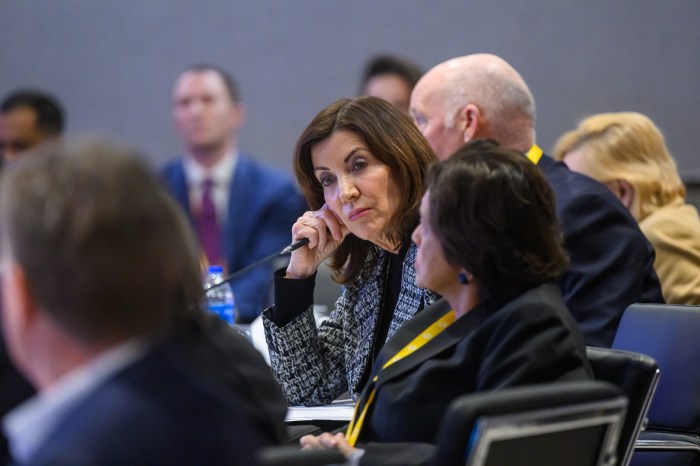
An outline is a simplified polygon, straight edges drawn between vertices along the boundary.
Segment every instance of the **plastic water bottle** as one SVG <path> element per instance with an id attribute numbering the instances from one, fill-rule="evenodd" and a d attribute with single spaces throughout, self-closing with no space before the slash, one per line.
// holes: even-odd
<path id="1" fill-rule="evenodd" d="M 233 293 L 230 284 L 226 283 L 210 290 L 213 285 L 223 282 L 223 269 L 221 266 L 211 265 L 208 270 L 208 274 L 204 283 L 204 288 L 206 291 L 206 298 L 208 310 L 217 315 L 226 322 L 233 325 L 234 321 L 235 302 Z"/>

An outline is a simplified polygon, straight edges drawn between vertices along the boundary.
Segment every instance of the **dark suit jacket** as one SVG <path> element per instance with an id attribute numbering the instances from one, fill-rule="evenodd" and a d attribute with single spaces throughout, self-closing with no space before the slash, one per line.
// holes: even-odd
<path id="1" fill-rule="evenodd" d="M 153 349 L 144 357 L 114 375 L 65 414 L 29 463 L 33 465 L 98 465 L 155 464 L 169 465 L 222 464 L 246 466 L 255 464 L 254 454 L 257 449 L 271 444 L 269 433 L 261 431 L 248 417 L 241 401 L 230 393 L 224 394 L 206 380 L 193 372 L 188 364 L 183 362 L 181 346 L 169 343 Z"/>
<path id="2" fill-rule="evenodd" d="M 271 370 L 257 350 L 239 333 L 213 314 L 205 313 L 197 318 L 191 317 L 186 323 L 181 336 L 183 344 L 183 355 L 192 369 L 227 394 L 231 394 L 242 401 L 241 408 L 260 432 L 264 432 L 268 441 L 275 443 L 283 443 L 287 441 L 287 434 L 284 422 L 287 409 L 287 404 L 279 386 L 274 379 Z M 22 376 L 17 372 L 7 356 L 4 346 L 0 346 L 0 413 L 2 417 L 13 408 L 34 394 L 34 390 Z M 10 459 L 4 435 L 0 443 L 0 464 L 7 464 Z"/>
<path id="3" fill-rule="evenodd" d="M 290 177 L 282 172 L 264 167 L 246 155 L 240 154 L 236 166 L 230 192 L 227 223 L 224 228 L 224 251 L 230 274 L 288 245 L 291 241 L 291 226 L 306 209 L 306 204 Z M 238 314 L 238 322 L 251 322 L 269 303 L 274 265 L 254 270 L 232 283 Z M 161 174 L 168 188 L 191 220 L 188 189 L 182 161 L 176 160 L 167 165 Z"/>
<path id="4" fill-rule="evenodd" d="M 632 303 L 641 302 L 664 303 L 660 285 L 653 267 L 655 254 L 652 247 L 642 233 L 634 219 L 608 188 L 592 179 L 569 170 L 564 164 L 544 155 L 537 164 L 555 192 L 557 213 L 564 236 L 564 245 L 570 256 L 570 267 L 560 281 L 564 301 L 578 322 L 587 345 L 607 347 L 611 346 L 624 310 Z"/>
<path id="5" fill-rule="evenodd" d="M 460 395 L 521 385 L 570 380 L 592 379 L 592 372 L 587 361 L 582 336 L 563 302 L 557 285 L 548 284 L 530 290 L 498 310 L 484 302 L 462 317 L 418 351 L 380 372 L 376 385 L 376 397 L 360 437 L 367 450 L 361 464 L 422 464 L 426 445 L 434 442 L 448 404 Z M 441 300 L 406 323 L 383 348 L 374 365 L 374 374 L 391 357 L 440 317 L 449 311 L 449 303 Z M 394 443 L 417 442 L 413 445 L 376 445 L 370 442 Z"/>
<path id="6" fill-rule="evenodd" d="M 285 423 L 287 408 L 287 402 L 280 387 L 274 378 L 272 371 L 261 355 L 243 335 L 212 313 L 204 313 L 199 317 L 193 316 L 188 320 L 184 333 L 181 337 L 184 342 L 184 355 L 191 367 L 225 393 L 233 394 L 243 401 L 244 407 L 252 422 L 268 435 L 270 440 L 279 443 L 287 443 L 287 429 Z"/>

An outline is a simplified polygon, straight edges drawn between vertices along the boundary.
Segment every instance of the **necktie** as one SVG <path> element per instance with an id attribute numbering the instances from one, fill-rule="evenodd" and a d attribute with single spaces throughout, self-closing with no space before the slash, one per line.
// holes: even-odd
<path id="1" fill-rule="evenodd" d="M 210 264 L 224 265 L 222 263 L 221 235 L 216 216 L 216 209 L 212 197 L 212 189 L 215 183 L 210 179 L 205 179 L 203 186 L 201 205 L 198 216 L 196 220 L 196 229 L 198 238 L 201 246 L 205 253 Z"/>

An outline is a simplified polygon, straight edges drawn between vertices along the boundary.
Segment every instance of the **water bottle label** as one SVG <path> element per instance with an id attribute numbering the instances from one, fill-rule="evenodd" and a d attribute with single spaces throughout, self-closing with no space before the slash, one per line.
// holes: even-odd
<path id="1" fill-rule="evenodd" d="M 210 304 L 208 307 L 209 311 L 219 316 L 221 319 L 230 324 L 233 324 L 234 320 L 234 311 L 233 313 L 234 305 L 226 303 L 222 303 L 220 304 Z"/>

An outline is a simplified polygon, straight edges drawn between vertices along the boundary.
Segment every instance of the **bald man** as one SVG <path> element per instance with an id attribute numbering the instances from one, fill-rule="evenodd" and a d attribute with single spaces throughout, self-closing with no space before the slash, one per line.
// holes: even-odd
<path id="1" fill-rule="evenodd" d="M 535 144 L 535 101 L 527 85 L 516 69 L 499 57 L 488 54 L 475 54 L 452 59 L 437 65 L 426 73 L 417 84 L 411 95 L 410 112 L 416 124 L 435 150 L 440 159 L 446 159 L 468 141 L 481 138 L 491 138 L 508 147 L 520 150 L 540 168 L 554 190 L 557 200 L 557 213 L 562 225 L 566 248 L 570 256 L 570 268 L 560 280 L 561 291 L 568 307 L 578 322 L 588 345 L 608 347 L 612 344 L 620 319 L 626 307 L 635 302 L 663 302 L 659 281 L 653 269 L 654 251 L 624 207 L 606 187 L 587 177 L 572 172 L 562 163 L 556 162 L 541 151 Z"/>

